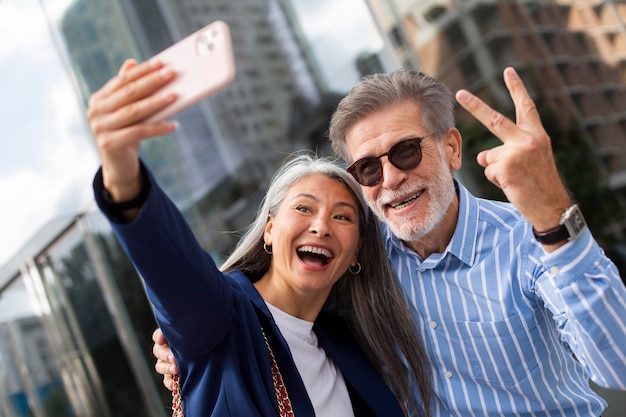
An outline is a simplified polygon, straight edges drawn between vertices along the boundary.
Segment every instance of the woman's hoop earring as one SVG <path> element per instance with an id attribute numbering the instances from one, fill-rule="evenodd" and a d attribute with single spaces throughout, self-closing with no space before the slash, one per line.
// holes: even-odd
<path id="1" fill-rule="evenodd" d="M 270 244 L 269 248 L 268 250 L 268 246 L 265 242 L 263 245 L 264 252 L 265 251 L 267 254 L 272 255 L 272 248 Z"/>
<path id="2" fill-rule="evenodd" d="M 361 265 L 358 261 L 357 264 L 353 266 L 352 264 L 348 269 L 351 274 L 356 275 L 360 273 L 361 271 Z M 356 268 L 356 270 L 353 270 L 353 268 Z"/>

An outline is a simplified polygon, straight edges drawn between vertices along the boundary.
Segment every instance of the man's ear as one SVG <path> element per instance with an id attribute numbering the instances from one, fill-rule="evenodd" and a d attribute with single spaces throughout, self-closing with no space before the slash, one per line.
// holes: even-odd
<path id="1" fill-rule="evenodd" d="M 454 128 L 450 128 L 444 135 L 442 142 L 443 147 L 450 169 L 454 171 L 458 171 L 461 167 L 462 163 L 462 137 L 458 129 Z"/>

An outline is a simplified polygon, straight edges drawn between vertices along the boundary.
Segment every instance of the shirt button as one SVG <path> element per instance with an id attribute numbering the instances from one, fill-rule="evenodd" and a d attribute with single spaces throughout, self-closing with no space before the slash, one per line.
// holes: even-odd
<path id="1" fill-rule="evenodd" d="M 450 371 L 446 371 L 444 374 L 445 377 L 447 378 L 451 378 L 453 375 L 454 374 Z"/>
<path id="2" fill-rule="evenodd" d="M 438 326 L 437 322 L 433 321 L 429 321 L 431 322 L 429 323 L 431 328 L 434 329 Z"/>
<path id="3" fill-rule="evenodd" d="M 554 276 L 558 275 L 559 271 L 560 271 L 558 267 L 556 266 L 552 266 L 549 271 L 550 271 L 550 274 Z"/>

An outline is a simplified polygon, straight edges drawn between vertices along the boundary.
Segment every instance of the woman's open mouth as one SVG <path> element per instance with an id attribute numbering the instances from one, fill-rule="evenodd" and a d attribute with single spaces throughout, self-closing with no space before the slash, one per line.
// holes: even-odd
<path id="1" fill-rule="evenodd" d="M 307 245 L 297 248 L 297 253 L 299 258 L 305 263 L 319 266 L 323 266 L 329 263 L 333 256 L 329 250 L 322 248 Z"/>

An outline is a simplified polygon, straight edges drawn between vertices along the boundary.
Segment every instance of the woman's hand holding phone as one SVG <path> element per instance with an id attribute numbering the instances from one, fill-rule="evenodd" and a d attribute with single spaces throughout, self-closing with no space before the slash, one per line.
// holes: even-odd
<path id="1" fill-rule="evenodd" d="M 114 201 L 126 201 L 135 197 L 141 189 L 141 180 L 139 164 L 139 149 L 142 140 L 170 133 L 176 129 L 178 123 L 164 120 L 191 105 L 229 85 L 235 77 L 234 62 L 228 29 L 224 23 L 218 21 L 196 32 L 149 60 L 140 64 L 133 60 L 127 60 L 116 75 L 90 97 L 88 109 L 88 117 L 102 161 L 104 185 Z"/>
<path id="2" fill-rule="evenodd" d="M 128 201 L 138 194 L 141 186 L 139 167 L 139 148 L 142 140 L 172 132 L 176 127 L 176 122 L 146 122 L 147 117 L 175 102 L 177 98 L 176 93 L 154 94 L 161 88 L 176 78 L 174 71 L 155 60 L 139 64 L 132 60 L 128 60 L 122 66 L 119 73 L 91 96 L 87 113 L 89 121 L 102 161 L 104 184 L 114 201 Z"/>

